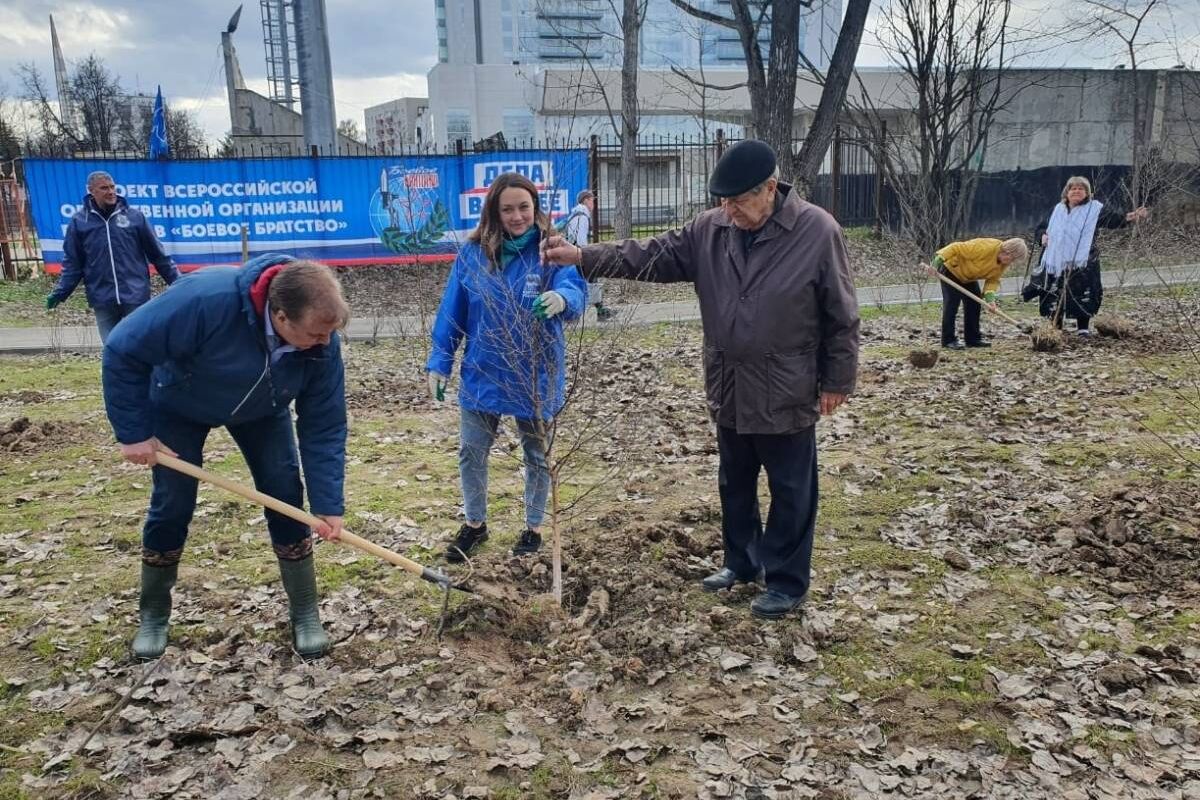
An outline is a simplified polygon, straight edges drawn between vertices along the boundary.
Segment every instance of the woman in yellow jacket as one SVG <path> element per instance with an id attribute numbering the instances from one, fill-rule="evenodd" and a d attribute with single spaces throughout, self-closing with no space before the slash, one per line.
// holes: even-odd
<path id="1" fill-rule="evenodd" d="M 931 264 L 935 269 L 990 305 L 996 303 L 996 296 L 1005 269 L 1013 262 L 1027 257 L 1028 250 L 1023 238 L 1013 238 L 1003 241 L 991 238 L 979 238 L 966 241 L 950 243 L 938 251 Z M 960 350 L 965 348 L 956 335 L 956 321 L 959 304 L 964 302 L 962 294 L 941 282 L 943 301 L 941 347 Z M 964 329 L 965 347 L 990 347 L 982 338 L 980 328 L 980 303 L 966 301 L 964 307 Z M 982 292 L 979 283 L 980 279 L 984 281 Z"/>

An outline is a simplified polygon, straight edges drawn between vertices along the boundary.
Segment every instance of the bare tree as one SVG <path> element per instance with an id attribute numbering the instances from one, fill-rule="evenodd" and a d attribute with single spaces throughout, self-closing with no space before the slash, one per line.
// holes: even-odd
<path id="1" fill-rule="evenodd" d="M 742 46 L 747 74 L 746 82 L 709 88 L 727 90 L 746 86 L 750 96 L 752 120 L 756 135 L 771 145 L 780 156 L 780 172 L 785 179 L 796 181 L 803 192 L 811 185 L 832 139 L 837 117 L 843 105 L 871 0 L 850 0 L 829 70 L 823 73 L 804 59 L 811 72 L 822 85 L 822 95 L 811 128 L 797 157 L 792 149 L 798 67 L 801 61 L 799 35 L 800 9 L 811 9 L 817 0 L 730 0 L 730 16 L 704 10 L 685 0 L 670 0 L 675 6 L 695 17 L 736 31 Z M 767 63 L 763 62 L 760 40 L 761 26 L 769 21 L 770 29 Z"/>
<path id="2" fill-rule="evenodd" d="M 870 6 L 870 0 L 849 0 L 828 70 L 823 74 L 804 59 L 808 64 L 811 74 L 823 87 L 820 100 L 796 161 L 794 180 L 806 192 L 814 184 L 827 151 L 834 136 L 839 116 L 843 108 Z"/>
<path id="3" fill-rule="evenodd" d="M 337 126 L 337 133 L 355 142 L 362 143 L 365 141 L 360 132 L 357 121 L 348 118 L 340 121 Z"/>
<path id="4" fill-rule="evenodd" d="M 167 132 L 168 149 L 171 157 L 178 158 L 196 157 L 208 151 L 208 139 L 192 111 L 165 106 L 164 110 Z M 140 149 L 147 144 L 153 123 L 153 109 L 143 107 L 136 127 L 125 146 L 131 149 Z"/>
<path id="5" fill-rule="evenodd" d="M 1078 21 L 1082 28 L 1094 37 L 1111 38 L 1118 40 L 1123 56 L 1128 58 L 1128 68 L 1132 84 L 1132 119 L 1130 192 L 1131 208 L 1138 208 L 1146 198 L 1144 180 L 1147 162 L 1153 155 L 1148 153 L 1146 107 L 1140 84 L 1140 70 L 1145 64 L 1144 54 L 1152 45 L 1164 43 L 1150 39 L 1148 21 L 1153 13 L 1166 7 L 1164 0 L 1083 0 L 1088 12 L 1080 16 Z"/>
<path id="6" fill-rule="evenodd" d="M 648 0 L 622 0 L 622 10 L 620 16 L 620 25 L 623 44 L 623 55 L 621 75 L 621 156 L 617 181 L 617 199 L 614 211 L 614 228 L 617 239 L 629 238 L 632 234 L 633 216 L 632 206 L 634 181 L 637 162 L 637 141 L 640 125 L 637 67 L 639 62 L 640 34 L 647 10 Z"/>
<path id="7" fill-rule="evenodd" d="M 914 111 L 905 118 L 886 118 L 863 85 L 852 118 L 870 131 L 876 156 L 900 204 L 906 229 L 924 253 L 960 235 L 968 223 L 990 129 L 998 113 L 1009 104 L 1022 87 L 1015 81 L 1004 82 L 1011 58 L 1009 20 L 1012 8 L 1011 0 L 892 0 L 880 16 L 878 40 L 902 75 L 900 91 L 906 93 Z"/>
<path id="8" fill-rule="evenodd" d="M 20 141 L 16 131 L 15 118 L 15 105 L 10 99 L 7 86 L 0 81 L 0 162 L 11 161 L 17 158 L 21 153 Z"/>
<path id="9" fill-rule="evenodd" d="M 92 149 L 106 151 L 113 150 L 117 142 L 119 118 L 118 104 L 123 93 L 118 78 L 110 71 L 99 57 L 93 54 L 87 57 L 76 69 L 70 79 L 70 92 L 82 118 L 86 143 Z"/>
<path id="10" fill-rule="evenodd" d="M 601 100 L 612 129 L 620 143 L 621 153 L 615 188 L 616 199 L 613 224 L 617 238 L 627 238 L 632 235 L 633 211 L 633 193 L 637 164 L 637 143 L 641 120 L 638 90 L 641 32 L 646 16 L 648 0 L 607 0 L 616 29 L 610 29 L 603 19 L 581 18 L 576 14 L 562 15 L 560 4 L 551 0 L 539 0 L 535 11 L 558 39 L 576 52 L 580 63 L 578 91 L 596 96 Z M 615 52 L 616 46 L 620 47 L 620 105 L 610 96 L 606 65 Z"/>
<path id="11" fill-rule="evenodd" d="M 31 114 L 35 127 L 29 138 L 28 147 L 33 150 L 54 150 L 77 146 L 81 143 L 79 136 L 72 127 L 72 121 L 62 119 L 50 101 L 50 94 L 44 77 L 35 64 L 31 62 L 18 65 L 15 72 L 21 88 L 21 98 L 32 110 Z"/>

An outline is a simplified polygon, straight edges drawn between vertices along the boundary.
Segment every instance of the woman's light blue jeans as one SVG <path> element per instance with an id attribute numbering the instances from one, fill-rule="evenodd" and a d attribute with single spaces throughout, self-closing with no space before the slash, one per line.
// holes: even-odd
<path id="1" fill-rule="evenodd" d="M 488 474 L 488 457 L 498 429 L 501 416 L 462 408 L 461 412 L 459 466 L 466 518 L 469 523 L 479 524 L 486 521 Z M 532 529 L 542 525 L 550 483 L 550 478 L 544 451 L 534 420 L 516 419 L 517 427 L 521 438 L 525 469 L 525 489 L 524 494 L 526 526 Z"/>

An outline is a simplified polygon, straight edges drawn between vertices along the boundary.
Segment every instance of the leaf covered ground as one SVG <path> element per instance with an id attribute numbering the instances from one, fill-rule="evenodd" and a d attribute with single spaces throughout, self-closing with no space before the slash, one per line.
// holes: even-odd
<path id="1" fill-rule="evenodd" d="M 1185 321 L 1196 317 L 1195 295 L 1113 298 L 1138 332 L 1132 340 L 1072 339 L 1059 355 L 1034 353 L 1023 335 L 998 328 L 991 350 L 946 354 L 932 370 L 914 370 L 906 354 L 933 337 L 937 307 L 866 313 L 860 391 L 847 408 L 819 425 L 822 491 L 812 594 L 805 617 L 765 624 L 749 617 L 752 588 L 705 595 L 696 581 L 721 564 L 716 456 L 701 397 L 699 327 L 675 325 L 585 333 L 575 361 L 581 389 L 562 424 L 565 578 L 563 608 L 550 601 L 549 555 L 519 560 L 508 554 L 521 523 L 519 446 L 510 428 L 498 439 L 492 462 L 492 537 L 474 562 L 469 582 L 505 592 L 453 596 L 441 638 L 439 593 L 350 549 L 318 545 L 322 613 L 336 646 L 329 658 L 304 664 L 289 649 L 285 601 L 260 512 L 215 488 L 203 487 L 176 594 L 171 649 L 122 707 L 122 700 L 147 672 L 126 654 L 135 618 L 140 523 L 150 487 L 146 470 L 119 462 L 104 419 L 94 357 L 0 361 L 0 714 L 0 798 L 684 798 L 1180 798 L 1200 796 L 1200 622 L 1197 356 Z M 349 350 L 348 528 L 422 561 L 435 562 L 458 520 L 456 412 L 426 402 L 421 340 Z M 220 431 L 209 440 L 206 467 L 245 480 L 247 476 L 232 440 Z"/>

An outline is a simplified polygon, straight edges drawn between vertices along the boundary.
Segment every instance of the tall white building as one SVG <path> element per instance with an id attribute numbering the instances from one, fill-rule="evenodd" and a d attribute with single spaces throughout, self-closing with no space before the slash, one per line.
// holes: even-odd
<path id="1" fill-rule="evenodd" d="M 439 63 L 429 73 L 430 108 L 436 145 L 446 147 L 460 140 L 466 145 L 501 131 L 510 143 L 533 138 L 571 140 L 614 134 L 607 109 L 619 107 L 619 76 L 622 54 L 619 21 L 609 0 L 435 0 Z M 741 42 L 732 29 L 692 17 L 667 0 L 650 0 L 639 43 L 639 97 L 643 134 L 694 135 L 706 129 L 702 117 L 735 126 L 749 115 L 747 93 L 703 91 L 677 74 L 676 69 L 714 84 L 737 83 L 746 72 Z M 816 0 L 812 9 L 801 10 L 800 31 L 801 53 L 820 69 L 827 66 L 835 46 L 842 15 L 842 0 Z M 731 14 L 729 0 L 695 0 L 698 7 L 727 17 Z M 765 61 L 770 34 L 769 2 L 759 39 Z"/>

